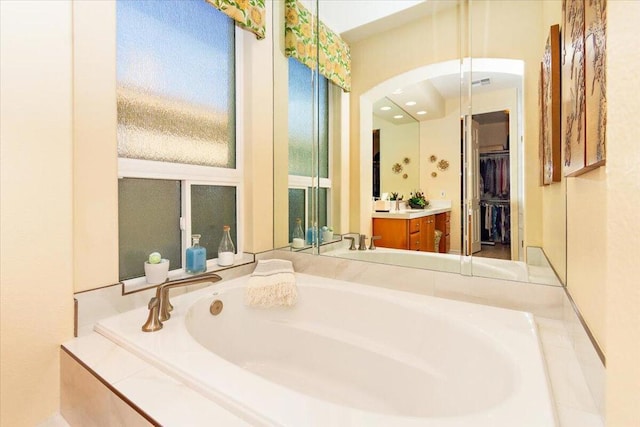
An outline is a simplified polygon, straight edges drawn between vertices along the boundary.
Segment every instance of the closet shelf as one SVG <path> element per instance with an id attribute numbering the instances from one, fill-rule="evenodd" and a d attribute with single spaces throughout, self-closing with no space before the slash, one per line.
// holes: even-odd
<path id="1" fill-rule="evenodd" d="M 491 203 L 510 203 L 510 200 L 506 199 L 480 199 L 480 202 Z"/>
<path id="2" fill-rule="evenodd" d="M 501 150 L 501 151 L 481 152 L 478 154 L 482 157 L 495 156 L 507 156 L 511 153 L 510 152 L 509 150 Z"/>

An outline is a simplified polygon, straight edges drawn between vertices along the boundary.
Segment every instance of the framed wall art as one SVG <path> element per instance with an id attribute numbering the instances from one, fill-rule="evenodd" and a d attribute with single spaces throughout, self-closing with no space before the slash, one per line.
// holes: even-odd
<path id="1" fill-rule="evenodd" d="M 560 30 L 559 25 L 552 25 L 550 30 L 546 45 L 541 68 L 541 86 L 540 90 L 541 120 L 541 137 L 542 185 L 548 185 L 554 182 L 560 182 L 562 174 L 561 163 L 561 137 L 560 124 L 561 120 L 560 101 Z"/>
<path id="2" fill-rule="evenodd" d="M 606 92 L 605 69 L 606 57 L 605 53 L 606 41 L 606 0 L 562 0 L 563 21 L 561 38 L 562 84 L 562 117 L 561 122 L 562 146 L 564 157 L 564 176 L 576 176 L 605 164 L 606 154 Z"/>

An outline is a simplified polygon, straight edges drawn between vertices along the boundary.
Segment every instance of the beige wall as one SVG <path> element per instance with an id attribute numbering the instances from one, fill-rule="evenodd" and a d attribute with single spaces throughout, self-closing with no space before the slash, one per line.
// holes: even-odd
<path id="1" fill-rule="evenodd" d="M 566 255 L 566 215 L 564 214 L 566 207 L 566 179 L 563 178 L 560 183 L 556 183 L 542 187 L 542 218 L 544 218 L 542 232 L 542 246 L 546 255 L 563 283 L 567 284 L 566 277 L 567 270 Z M 552 25 L 562 23 L 562 6 L 560 0 L 548 0 L 543 3 L 543 28 L 548 28 Z M 543 33 L 540 43 L 539 52 L 540 56 L 543 55 L 547 34 Z"/>
<path id="2" fill-rule="evenodd" d="M 599 207 L 601 211 L 606 210 L 605 234 L 591 243 L 600 247 L 599 262 L 604 258 L 607 262 L 604 296 L 598 303 L 604 306 L 607 355 L 606 420 L 608 427 L 624 427 L 637 426 L 640 419 L 640 283 L 638 272 L 640 240 L 640 222 L 637 217 L 640 206 L 640 145 L 637 137 L 638 117 L 640 113 L 640 78 L 635 70 L 640 69 L 640 55 L 635 51 L 630 51 L 628 47 L 638 45 L 637 30 L 640 19 L 640 1 L 608 1 L 607 78 L 608 114 L 607 133 L 606 206 Z M 592 264 L 582 262 L 582 267 L 588 270 Z"/>
<path id="3" fill-rule="evenodd" d="M 238 122 L 243 124 L 245 154 L 244 167 L 245 199 L 245 250 L 254 253 L 272 249 L 274 245 L 274 110 L 274 73 L 274 57 L 278 55 L 273 49 L 274 30 L 268 25 L 265 39 L 257 40 L 254 35 L 246 31 L 242 31 L 244 79 L 243 99 L 244 111 L 239 111 Z M 266 22 L 271 22 L 272 18 L 271 2 L 267 1 Z"/>
<path id="4" fill-rule="evenodd" d="M 380 171 L 381 193 L 386 193 L 396 192 L 400 195 L 404 195 L 404 200 L 408 199 L 410 193 L 420 188 L 419 164 L 420 150 L 420 128 L 418 122 L 396 125 L 374 115 L 373 122 L 374 129 L 380 129 Z M 399 173 L 394 173 L 392 168 L 395 163 L 400 163 L 404 170 Z M 405 164 L 402 160 L 407 156 L 410 160 L 410 164 Z M 408 174 L 407 180 L 403 178 L 403 174 Z"/>
<path id="5" fill-rule="evenodd" d="M 607 233 L 606 229 L 607 219 L 607 180 L 605 167 L 602 167 L 575 178 L 567 178 L 567 288 L 599 344 L 606 353 L 605 319 L 605 306 L 602 302 L 605 298 L 606 285 Z"/>
<path id="6" fill-rule="evenodd" d="M 115 35 L 116 13 L 114 2 L 92 2 L 74 1 L 73 6 L 73 57 L 74 77 L 73 83 L 74 119 L 74 160 L 73 164 L 74 180 L 74 286 L 76 292 L 119 282 L 118 265 L 118 199 L 116 133 L 117 120 L 116 103 L 116 39 Z"/>
<path id="7" fill-rule="evenodd" d="M 352 90 L 350 96 L 350 184 L 349 188 L 350 194 L 359 197 L 360 203 L 356 203 L 357 198 L 352 197 L 349 213 L 350 231 L 370 234 L 371 173 L 370 168 L 361 169 L 361 164 L 371 164 L 371 151 L 362 149 L 370 147 L 370 134 L 361 136 L 366 140 L 361 141 L 360 108 L 361 96 L 377 85 L 395 76 L 429 64 L 459 58 L 459 34 L 458 12 L 457 8 L 450 8 L 434 17 L 418 21 L 362 40 L 351 45 L 352 73 Z"/>
<path id="8" fill-rule="evenodd" d="M 450 229 L 451 251 L 460 254 L 461 246 L 460 201 L 460 190 L 461 186 L 460 177 L 460 141 L 454 142 L 459 139 L 460 131 L 460 106 L 458 100 L 451 99 L 446 101 L 445 110 L 445 117 L 435 120 L 422 121 L 420 125 L 420 151 L 421 155 L 420 162 L 420 186 L 425 192 L 428 200 L 450 200 L 452 204 Z M 443 159 L 449 161 L 449 168 L 445 171 L 440 171 L 437 167 L 438 162 Z M 429 159 L 431 155 L 437 156 L 437 161 L 432 163 Z M 431 176 L 431 172 L 437 172 L 436 178 Z M 440 195 L 444 191 L 444 196 Z"/>
<path id="9" fill-rule="evenodd" d="M 0 425 L 10 427 L 33 426 L 59 410 L 59 344 L 73 336 L 72 145 L 72 94 L 71 1 L 13 2 L 1 1 L 0 6 L 1 73 L 1 200 L 0 209 L 1 260 L 0 273 Z"/>

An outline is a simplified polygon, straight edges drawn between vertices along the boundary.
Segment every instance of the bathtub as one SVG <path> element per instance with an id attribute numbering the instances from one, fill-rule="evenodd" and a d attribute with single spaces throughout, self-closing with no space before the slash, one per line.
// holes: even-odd
<path id="1" fill-rule="evenodd" d="M 162 330 L 151 333 L 140 332 L 148 311 L 142 308 L 100 321 L 95 326 L 96 331 L 256 426 L 437 426 L 441 427 L 464 426 L 555 426 L 555 417 L 533 316 L 526 313 L 424 296 L 296 273 L 299 291 L 298 302 L 293 308 L 261 309 L 245 307 L 243 299 L 247 275 L 173 298 L 174 311 Z M 225 305 L 218 316 L 210 315 L 209 306 L 216 299 Z"/>
<path id="2" fill-rule="evenodd" d="M 529 281 L 527 265 L 523 262 L 489 258 L 473 257 L 471 263 L 462 265 L 460 255 L 405 250 L 379 247 L 374 250 L 358 251 L 360 250 L 351 251 L 344 247 L 322 252 L 322 255 L 365 261 L 440 271 L 458 273 L 463 272 L 477 276 L 517 281 Z"/>

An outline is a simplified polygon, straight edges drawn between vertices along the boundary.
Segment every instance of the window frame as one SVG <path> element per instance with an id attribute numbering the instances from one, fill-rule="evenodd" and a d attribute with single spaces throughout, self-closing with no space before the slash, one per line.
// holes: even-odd
<path id="1" fill-rule="evenodd" d="M 231 186 L 236 188 L 236 220 L 237 228 L 236 232 L 237 240 L 234 244 L 236 248 L 236 261 L 241 260 L 244 255 L 244 237 L 245 221 L 244 190 L 245 186 L 244 177 L 244 131 L 241 118 L 244 111 L 244 71 L 243 52 L 245 32 L 234 23 L 235 97 L 235 168 L 227 168 L 136 159 L 118 157 L 118 178 L 135 178 L 176 180 L 181 182 L 181 215 L 180 222 L 182 267 L 170 270 L 168 279 L 175 279 L 185 276 L 186 250 L 191 244 L 191 185 Z M 147 284 L 144 276 L 128 279 L 122 281 L 126 288 L 136 288 Z M 217 259 L 208 259 L 207 264 L 207 271 L 218 270 Z"/>

